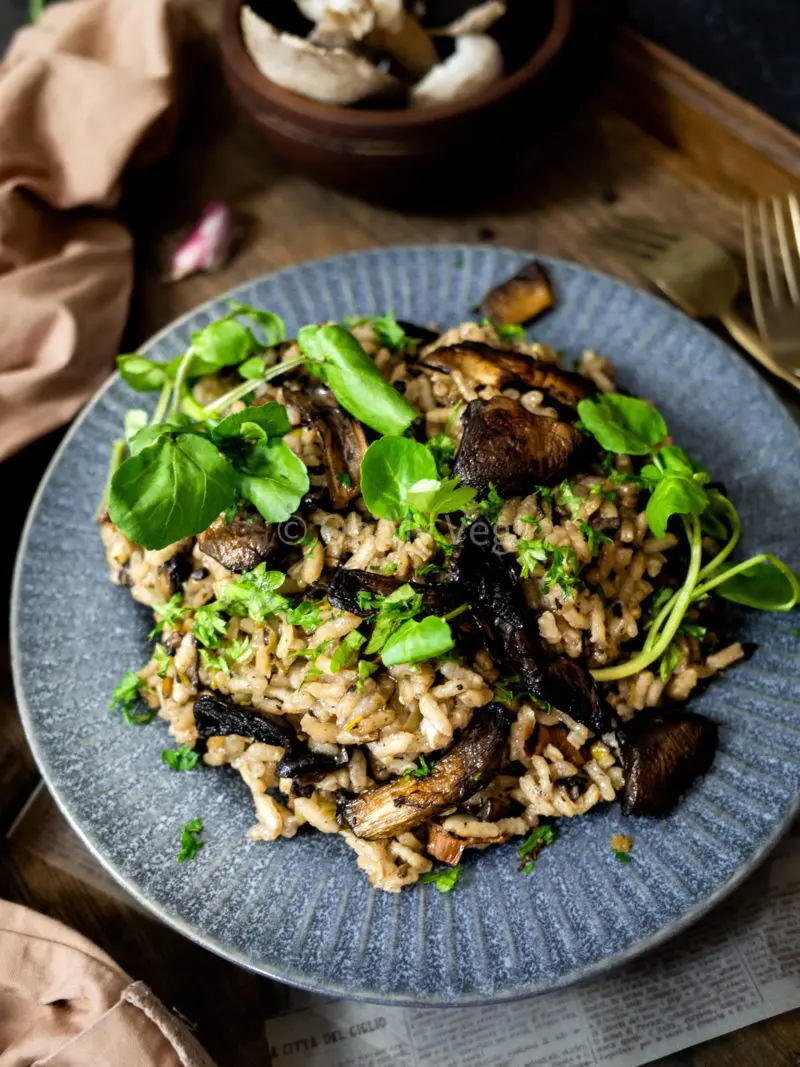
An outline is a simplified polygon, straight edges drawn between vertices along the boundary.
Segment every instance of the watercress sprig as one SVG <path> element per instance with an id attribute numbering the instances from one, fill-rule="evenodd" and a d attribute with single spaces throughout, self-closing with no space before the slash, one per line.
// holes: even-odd
<path id="1" fill-rule="evenodd" d="M 658 538 L 664 536 L 670 518 L 679 515 L 688 542 L 689 562 L 685 579 L 678 590 L 658 603 L 642 649 L 626 662 L 591 671 L 597 681 L 615 681 L 641 671 L 662 657 L 662 675 L 669 677 L 674 637 L 681 629 L 686 611 L 713 591 L 724 598 L 763 610 L 790 611 L 800 600 L 800 580 L 786 564 L 767 552 L 733 565 L 729 558 L 740 538 L 741 524 L 735 507 L 724 494 L 710 486 L 711 475 L 677 446 L 663 443 L 669 432 L 661 414 L 646 402 L 614 393 L 580 401 L 577 412 L 584 427 L 610 453 L 650 457 L 637 478 L 650 493 L 646 511 L 649 527 Z M 702 564 L 703 532 L 725 543 L 708 562 Z"/>

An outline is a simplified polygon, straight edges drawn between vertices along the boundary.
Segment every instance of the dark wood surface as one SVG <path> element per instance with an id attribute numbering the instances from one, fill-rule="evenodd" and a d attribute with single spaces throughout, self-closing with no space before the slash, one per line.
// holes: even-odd
<path id="1" fill-rule="evenodd" d="M 130 184 L 125 207 L 137 238 L 138 278 L 125 344 L 136 344 L 183 312 L 235 284 L 304 259 L 393 243 L 481 241 L 557 254 L 637 282 L 636 272 L 597 242 L 597 231 L 617 214 L 649 215 L 676 224 L 692 223 L 736 252 L 740 249 L 738 192 L 759 190 L 766 173 L 775 188 L 800 173 L 798 140 L 746 107 L 725 127 L 713 122 L 712 107 L 742 105 L 678 64 L 634 61 L 628 47 L 616 88 L 597 92 L 561 120 L 510 171 L 501 191 L 475 197 L 469 211 L 401 212 L 371 205 L 327 191 L 298 177 L 273 159 L 233 110 L 221 82 L 213 48 L 203 54 L 186 120 L 170 158 Z M 16 714 L 10 674 L 6 621 L 0 634 L 0 894 L 40 910 L 75 927 L 116 958 L 131 975 L 147 982 L 166 1003 L 198 1023 L 197 1035 L 221 1067 L 269 1063 L 263 1022 L 286 1002 L 286 989 L 219 959 L 139 912 L 49 865 L 4 837 L 39 779 Z M 242 228 L 242 243 L 234 260 L 222 272 L 169 286 L 163 282 L 163 247 L 211 198 L 231 202 Z M 800 1011 L 794 1011 L 660 1061 L 663 1067 L 796 1067 L 800 1060 Z M 0 533 L 0 599 L 8 594 L 13 557 L 30 497 L 60 435 L 55 434 L 0 467 L 7 507 Z M 661 119 L 653 137 L 616 108 L 638 64 L 643 98 L 658 106 Z M 716 129 L 718 151 L 738 152 L 734 182 L 728 179 L 700 148 L 710 124 Z M 195 0 L 194 9 L 211 32 L 219 8 L 215 0 Z M 681 100 L 680 85 L 692 87 L 692 101 Z M 755 151 L 752 130 L 766 141 L 761 152 Z M 736 146 L 737 126 L 748 138 Z M 654 358 L 669 359 L 669 353 L 654 352 Z"/>

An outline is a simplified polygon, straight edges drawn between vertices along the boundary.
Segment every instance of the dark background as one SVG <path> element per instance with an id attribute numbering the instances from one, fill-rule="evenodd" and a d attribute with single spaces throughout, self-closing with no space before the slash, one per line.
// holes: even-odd
<path id="1" fill-rule="evenodd" d="M 800 0 L 603 0 L 606 6 L 621 13 L 634 28 L 661 44 L 772 115 L 780 121 L 800 132 Z M 13 30 L 27 19 L 28 0 L 0 0 L 0 52 L 4 49 Z"/>

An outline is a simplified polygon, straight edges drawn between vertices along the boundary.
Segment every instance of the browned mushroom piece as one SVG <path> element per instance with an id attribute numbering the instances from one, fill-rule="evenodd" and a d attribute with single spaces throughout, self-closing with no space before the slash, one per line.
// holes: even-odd
<path id="1" fill-rule="evenodd" d="M 465 850 L 469 848 L 483 848 L 493 845 L 503 843 L 509 839 L 509 834 L 501 834 L 488 837 L 481 837 L 465 838 L 452 834 L 444 829 L 440 824 L 433 822 L 429 825 L 428 832 L 427 852 L 436 859 L 452 866 L 458 865 Z"/>
<path id="2" fill-rule="evenodd" d="M 462 341 L 456 344 L 428 351 L 419 358 L 423 366 L 446 373 L 457 371 L 476 384 L 502 389 L 511 386 L 525 386 L 545 392 L 556 402 L 572 409 L 591 392 L 591 384 L 580 375 L 560 369 L 557 365 L 506 350 L 498 349 L 482 342 Z"/>
<path id="3" fill-rule="evenodd" d="M 362 460 L 367 448 L 367 441 L 361 424 L 341 408 L 330 391 L 321 386 L 306 394 L 299 392 L 288 394 L 287 399 L 300 410 L 303 421 L 318 432 L 322 449 L 326 485 L 333 510 L 342 510 L 349 506 L 360 493 L 360 469 Z"/>
<path id="4" fill-rule="evenodd" d="M 491 702 L 476 711 L 467 727 L 449 751 L 437 761 L 430 775 L 423 778 L 401 778 L 348 799 L 341 798 L 338 808 L 340 822 L 351 830 L 357 837 L 368 840 L 378 840 L 392 837 L 412 829 L 442 813 L 445 809 L 466 799 L 485 787 L 498 773 L 513 717 L 512 712 L 502 704 Z"/>
<path id="5" fill-rule="evenodd" d="M 275 527 L 267 523 L 261 515 L 256 512 L 241 510 L 228 522 L 224 517 L 219 518 L 205 531 L 198 536 L 197 543 L 200 550 L 234 573 L 242 573 L 252 569 L 269 558 L 276 545 L 277 539 Z"/>
<path id="6" fill-rule="evenodd" d="M 530 414 L 518 401 L 499 395 L 488 401 L 474 400 L 469 403 L 462 417 L 464 431 L 453 469 L 453 475 L 469 486 L 485 490 L 492 483 L 503 497 L 525 495 L 536 486 L 560 480 L 566 471 L 574 454 L 584 443 L 584 436 L 571 425 L 555 419 Z"/>
<path id="7" fill-rule="evenodd" d="M 365 570 L 340 567 L 334 573 L 327 590 L 328 600 L 334 608 L 364 617 L 371 614 L 375 608 L 359 594 L 366 593 L 379 597 L 387 596 L 408 583 L 415 592 L 423 594 L 422 606 L 426 612 L 444 614 L 458 605 L 458 590 L 445 583 L 427 585 L 414 582 L 406 583 L 395 577 Z"/>
<path id="8" fill-rule="evenodd" d="M 579 749 L 574 747 L 568 740 L 569 730 L 564 725 L 549 726 L 538 722 L 529 742 L 532 746 L 532 754 L 541 755 L 547 746 L 551 745 L 560 751 L 565 759 L 579 767 L 585 763 L 585 758 Z"/>
<path id="9" fill-rule="evenodd" d="M 711 767 L 717 744 L 717 725 L 700 714 L 686 711 L 641 715 L 618 732 L 625 780 L 622 805 L 624 814 L 663 815 L 669 811 L 693 782 Z"/>
<path id="10" fill-rule="evenodd" d="M 555 298 L 548 278 L 542 267 L 533 260 L 512 277 L 489 291 L 480 304 L 480 311 L 495 322 L 504 325 L 522 325 L 554 306 Z"/>

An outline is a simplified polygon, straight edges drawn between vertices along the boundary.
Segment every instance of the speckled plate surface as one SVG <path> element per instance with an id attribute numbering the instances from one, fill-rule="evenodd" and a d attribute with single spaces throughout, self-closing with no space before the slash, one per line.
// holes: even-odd
<path id="1" fill-rule="evenodd" d="M 720 723 L 720 748 L 712 771 L 665 820 L 623 819 L 617 805 L 562 824 L 561 839 L 542 854 L 533 877 L 522 877 L 512 845 L 467 855 L 458 891 L 442 896 L 430 885 L 391 895 L 372 891 L 343 840 L 315 833 L 264 845 L 247 841 L 254 817 L 247 787 L 229 770 L 176 775 L 159 761 L 167 737 L 164 723 L 129 729 L 106 705 L 120 674 L 148 659 L 149 613 L 109 582 L 93 516 L 102 492 L 109 447 L 134 396 L 116 376 L 91 403 L 56 455 L 32 508 L 18 563 L 13 604 L 13 655 L 18 698 L 28 737 L 46 781 L 71 823 L 116 878 L 159 917 L 214 951 L 279 980 L 336 994 L 406 1004 L 471 1003 L 526 996 L 597 974 L 656 945 L 707 912 L 765 856 L 797 812 L 800 776 L 800 649 L 787 616 L 741 612 L 741 638 L 758 644 L 758 651 L 700 696 L 693 705 Z M 535 335 L 575 356 L 588 345 L 613 359 L 622 386 L 656 400 L 676 439 L 723 480 L 745 523 L 744 548 L 772 550 L 800 570 L 800 431 L 766 385 L 721 342 L 662 302 L 600 274 L 551 260 L 558 309 L 536 324 Z M 384 249 L 304 264 L 239 288 L 237 299 L 282 313 L 291 332 L 308 322 L 394 308 L 401 318 L 447 326 L 462 321 L 491 284 L 505 278 L 530 258 L 520 253 L 480 247 L 435 246 Z M 192 313 L 150 342 L 149 353 L 166 358 L 184 349 L 191 332 L 224 312 L 218 302 Z M 175 858 L 182 824 L 201 815 L 207 843 L 194 862 L 179 865 Z M 620 830 L 634 835 L 635 862 L 620 865 L 610 852 L 609 837 Z"/>

